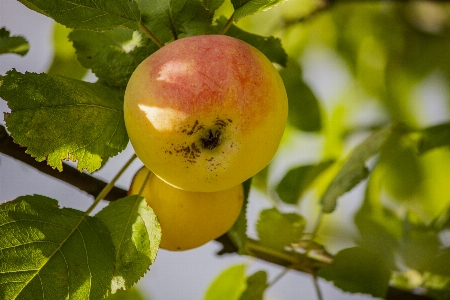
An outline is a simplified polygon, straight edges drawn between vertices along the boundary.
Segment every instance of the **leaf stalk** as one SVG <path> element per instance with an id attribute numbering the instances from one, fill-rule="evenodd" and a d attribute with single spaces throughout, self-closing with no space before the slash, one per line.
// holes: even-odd
<path id="1" fill-rule="evenodd" d="M 130 165 L 134 160 L 137 157 L 135 153 L 132 156 L 109 183 L 105 186 L 95 199 L 93 203 L 88 209 L 85 213 L 85 215 L 89 215 L 92 211 L 97 205 L 110 191 L 115 185 L 115 183 L 120 177 L 123 173 Z"/>
<path id="2" fill-rule="evenodd" d="M 155 44 L 160 48 L 162 48 L 164 45 L 145 25 L 141 22 L 140 23 L 140 28 Z"/>
<path id="3" fill-rule="evenodd" d="M 234 20 L 234 11 L 233 13 L 230 17 L 227 22 L 224 26 L 219 33 L 219 34 L 224 35 L 231 26 L 233 24 Z"/>

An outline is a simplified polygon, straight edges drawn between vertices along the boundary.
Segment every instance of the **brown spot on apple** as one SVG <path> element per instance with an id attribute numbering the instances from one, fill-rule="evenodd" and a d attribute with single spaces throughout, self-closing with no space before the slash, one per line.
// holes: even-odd
<path id="1" fill-rule="evenodd" d="M 215 148 L 220 144 L 221 131 L 219 130 L 209 130 L 207 134 L 208 135 L 206 135 L 200 139 L 202 146 L 203 149 L 213 150 Z"/>

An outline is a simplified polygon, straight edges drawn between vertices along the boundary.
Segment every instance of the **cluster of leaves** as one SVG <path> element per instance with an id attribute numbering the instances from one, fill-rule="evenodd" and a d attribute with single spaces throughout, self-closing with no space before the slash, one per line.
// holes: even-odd
<path id="1" fill-rule="evenodd" d="M 267 280 L 267 273 L 264 271 L 258 271 L 247 277 L 246 274 L 246 265 L 242 264 L 238 265 L 232 266 L 223 271 L 211 284 L 205 294 L 203 300 L 234 300 L 263 299 L 264 290 L 268 287 Z"/>
<path id="2" fill-rule="evenodd" d="M 247 222 L 244 210 L 229 235 L 242 255 L 265 251 L 287 262 L 291 268 L 296 268 L 331 281 L 344 291 L 384 297 L 390 284 L 406 289 L 424 287 L 438 299 L 447 299 L 450 291 L 450 248 L 441 241 L 441 234 L 450 229 L 450 194 L 445 187 L 450 174 L 444 161 L 449 160 L 450 122 L 422 129 L 409 104 L 410 90 L 436 69 L 450 77 L 450 67 L 445 63 L 450 44 L 440 33 L 448 33 L 448 15 L 439 25 L 413 21 L 423 9 L 419 4 L 401 5 L 376 3 L 337 5 L 305 24 L 303 14 L 317 14 L 316 1 L 288 4 L 286 9 L 274 9 L 254 16 L 252 25 L 235 26 L 233 22 L 275 6 L 279 1 L 231 1 L 232 17 L 224 17 L 224 1 L 115 0 L 106 2 L 45 0 L 19 0 L 27 7 L 52 18 L 61 25 L 56 26 L 55 36 L 68 35 L 70 42 L 58 47 L 54 61 L 47 74 L 19 73 L 13 69 L 0 79 L 0 96 L 7 101 L 11 111 L 5 118 L 9 132 L 34 158 L 62 171 L 62 160 L 75 160 L 79 170 L 96 171 L 111 157 L 122 151 L 128 143 L 122 112 L 123 92 L 129 77 L 139 63 L 163 45 L 184 36 L 223 33 L 243 40 L 259 49 L 273 62 L 279 65 L 289 98 L 289 132 L 301 131 L 326 136 L 323 160 L 290 169 L 274 186 L 267 178 L 268 168 L 253 179 L 253 185 L 275 198 L 276 207 L 261 211 L 256 227 L 259 242 L 250 241 L 246 236 Z M 73 209 L 59 208 L 56 200 L 37 195 L 20 197 L 0 206 L 0 228 L 9 234 L 0 236 L 0 255 L 2 280 L 0 299 L 12 299 L 39 294 L 56 299 L 70 296 L 76 299 L 98 298 L 121 289 L 129 289 L 146 272 L 156 256 L 160 238 L 159 224 L 151 210 L 140 197 L 127 197 L 114 202 L 94 216 Z M 298 208 L 307 193 L 314 190 L 323 224 L 337 208 L 341 197 L 365 180 L 365 192 L 362 203 L 354 218 L 358 233 L 356 245 L 342 249 L 331 257 L 318 235 L 327 236 L 323 225 L 307 233 L 308 218 L 282 209 Z M 338 105 L 327 110 L 304 81 L 300 59 L 310 45 L 324 45 L 339 54 L 349 67 L 357 92 L 350 88 L 342 95 Z M 204 299 L 261 299 L 268 285 L 266 273 L 259 271 L 246 278 L 244 265 L 230 267 L 214 281 Z M 350 125 L 342 120 L 352 119 L 349 115 L 339 117 L 340 109 L 369 102 L 351 100 L 350 93 L 376 99 L 385 111 L 373 126 L 381 129 L 372 132 L 349 153 L 342 152 L 345 137 L 365 128 L 365 124 Z M 0 29 L 0 53 L 25 54 L 29 46 L 22 37 L 11 37 L 7 29 Z M 268 17 L 278 21 L 273 28 L 281 38 L 265 37 L 251 33 L 260 24 L 266 24 Z M 95 83 L 81 81 L 88 68 L 99 78 Z M 410 280 L 411 269 L 420 280 L 419 286 Z M 245 184 L 247 200 L 251 182 Z M 77 61 L 70 54 L 73 45 Z"/>
<path id="3" fill-rule="evenodd" d="M 353 219 L 356 232 L 352 247 L 338 248 L 332 264 L 322 268 L 317 274 L 346 291 L 367 293 L 379 297 L 385 297 L 389 284 L 408 291 L 419 287 L 436 299 L 448 299 L 450 286 L 448 253 L 449 249 L 448 232 L 450 197 L 448 186 L 450 177 L 449 160 L 450 131 L 448 106 L 449 66 L 446 55 L 450 48 L 448 36 L 450 11 L 448 4 L 413 2 L 406 4 L 384 3 L 342 4 L 338 0 L 329 12 L 321 14 L 307 23 L 298 23 L 299 18 L 286 9 L 271 14 L 280 20 L 275 26 L 290 57 L 301 58 L 320 48 L 338 54 L 351 79 L 333 99 L 333 104 L 319 105 L 322 121 L 321 132 L 326 139 L 322 160 L 290 169 L 279 182 L 258 185 L 269 191 L 276 189 L 279 207 L 302 208 L 304 216 L 317 215 L 315 209 L 305 209 L 301 199 L 317 199 L 321 218 L 321 228 L 314 228 L 315 239 L 326 245 L 339 226 L 343 231 L 346 218 L 336 224 L 338 216 L 327 216 L 333 212 L 338 215 L 339 199 L 356 186 L 363 188 L 362 202 Z M 367 139 L 361 142 L 349 153 L 342 150 L 346 142 L 373 131 Z M 439 121 L 426 113 L 432 110 L 440 106 L 442 115 Z M 433 87 L 419 96 L 417 90 L 430 81 L 434 82 Z M 443 90 L 442 104 L 434 102 L 432 98 Z M 375 113 L 367 112 L 374 107 L 378 109 Z M 300 128 L 295 122 L 290 122 L 293 127 Z M 361 115 L 368 116 L 368 120 L 361 119 Z M 422 100 L 422 106 L 416 106 Z"/>
<path id="4" fill-rule="evenodd" d="M 138 281 L 155 259 L 161 236 L 159 225 L 156 217 L 143 198 L 132 196 L 115 201 L 94 216 L 90 216 L 84 212 L 68 208 L 59 208 L 56 200 L 39 195 L 21 196 L 0 206 L 0 225 L 3 233 L 0 242 L 2 250 L 1 257 L 2 286 L 0 290 L 2 299 L 33 299 L 37 294 L 45 298 L 61 299 L 69 296 L 78 299 L 100 298 L 109 292 L 114 292 L 119 289 L 129 288 Z"/>
<path id="5" fill-rule="evenodd" d="M 321 181 L 326 181 L 326 189 L 321 193 L 320 200 L 322 213 L 331 213 L 336 209 L 337 201 L 343 194 L 349 191 L 365 179 L 369 178 L 363 203 L 355 215 L 355 222 L 360 234 L 357 240 L 357 247 L 343 249 L 334 256 L 333 263 L 322 268 L 317 275 L 333 282 L 344 291 L 366 293 L 378 297 L 385 297 L 393 272 L 400 274 L 405 267 L 398 264 L 399 258 L 410 269 L 416 270 L 430 279 L 429 285 L 438 275 L 441 290 L 449 290 L 441 284 L 448 282 L 450 265 L 446 257 L 450 248 L 441 243 L 439 235 L 448 229 L 449 216 L 448 211 L 431 220 L 430 224 L 425 224 L 421 217 L 413 212 L 412 206 L 406 215 L 383 206 L 382 199 L 383 184 L 385 183 L 385 156 L 398 149 L 392 150 L 390 142 L 403 138 L 414 139 L 415 159 L 419 160 L 427 151 L 440 147 L 450 147 L 450 140 L 444 138 L 449 135 L 450 122 L 417 131 L 407 128 L 403 125 L 388 126 L 374 133 L 356 147 L 352 151 L 343 162 L 333 163 L 329 161 L 313 165 L 300 166 L 289 170 L 276 187 L 280 201 L 290 205 L 297 205 L 304 194 L 313 186 L 319 186 Z M 381 158 L 369 169 L 367 162 L 377 153 Z M 333 175 L 331 181 L 323 174 L 331 171 Z M 292 235 L 291 245 L 298 239 Z M 285 245 L 289 245 L 286 240 Z"/>

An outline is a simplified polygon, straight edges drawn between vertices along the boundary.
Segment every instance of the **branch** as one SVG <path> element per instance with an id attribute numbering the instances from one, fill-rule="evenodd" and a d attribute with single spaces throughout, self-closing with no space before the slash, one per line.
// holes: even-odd
<path id="1" fill-rule="evenodd" d="M 64 171 L 60 172 L 47 165 L 45 161 L 41 162 L 37 162 L 33 157 L 26 153 L 24 148 L 13 142 L 13 138 L 8 134 L 4 126 L 0 125 L 0 152 L 24 163 L 50 176 L 63 181 L 82 190 L 95 197 L 98 195 L 107 184 L 104 182 L 88 174 L 80 172 L 75 168 L 64 163 Z M 258 241 L 249 239 L 252 256 L 265 261 L 305 273 L 314 275 L 326 263 L 313 259 L 303 254 L 285 251 L 279 253 L 282 255 L 276 255 L 264 250 L 264 247 L 260 245 Z M 417 295 L 410 292 L 401 290 L 394 287 L 389 287 L 385 300 L 433 300 L 435 299 L 424 295 Z M 224 247 L 218 254 L 233 253 L 237 253 L 238 249 L 226 234 L 216 239 Z M 113 201 L 125 197 L 128 191 L 114 186 L 111 191 L 104 198 L 104 200 Z"/>
<path id="2" fill-rule="evenodd" d="M 65 182 L 95 197 L 100 193 L 107 184 L 101 180 L 97 179 L 90 175 L 79 171 L 75 168 L 67 164 L 63 164 L 64 171 L 61 172 L 49 166 L 45 161 L 39 162 L 25 152 L 25 148 L 21 147 L 17 144 L 13 142 L 13 138 L 8 135 L 4 126 L 0 125 L 0 152 L 24 163 L 50 176 Z M 117 187 L 114 187 L 103 200 L 113 201 L 127 196 L 127 191 Z"/>

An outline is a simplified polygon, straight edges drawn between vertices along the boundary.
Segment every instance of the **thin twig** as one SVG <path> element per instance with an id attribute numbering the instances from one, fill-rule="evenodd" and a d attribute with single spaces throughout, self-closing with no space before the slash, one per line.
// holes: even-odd
<path id="1" fill-rule="evenodd" d="M 107 184 L 107 183 L 87 173 L 81 172 L 77 169 L 63 162 L 63 171 L 61 172 L 48 165 L 46 161 L 38 162 L 30 155 L 25 152 L 26 148 L 22 147 L 14 142 L 12 137 L 7 132 L 4 126 L 0 124 L 0 152 L 25 164 L 45 174 L 62 181 L 85 192 L 95 198 Z M 116 186 L 105 196 L 104 200 L 109 201 L 113 201 L 124 197 L 127 195 L 127 191 Z M 8 199 L 0 199 L 2 201 Z"/>
<path id="2" fill-rule="evenodd" d="M 155 43 L 158 47 L 162 48 L 164 45 L 145 25 L 141 22 L 140 23 L 140 29 Z"/>
<path id="3" fill-rule="evenodd" d="M 271 286 L 275 285 L 276 281 L 277 282 L 288 273 L 288 271 L 292 270 L 292 267 L 286 267 L 283 271 L 278 274 L 268 285 L 267 288 L 271 287 Z"/>
<path id="4" fill-rule="evenodd" d="M 252 251 L 256 251 L 260 253 L 264 253 L 271 256 L 291 263 L 292 264 L 297 264 L 298 262 L 296 258 L 292 255 L 291 254 L 275 250 L 261 245 L 255 241 L 249 239 L 246 244 L 247 247 L 249 251 L 254 252 Z"/>
<path id="5" fill-rule="evenodd" d="M 313 281 L 317 296 L 317 299 L 319 300 L 323 300 L 323 296 L 319 285 L 318 283 L 318 279 L 316 275 L 314 273 L 313 277 Z"/>

